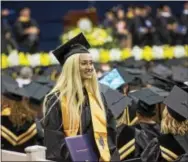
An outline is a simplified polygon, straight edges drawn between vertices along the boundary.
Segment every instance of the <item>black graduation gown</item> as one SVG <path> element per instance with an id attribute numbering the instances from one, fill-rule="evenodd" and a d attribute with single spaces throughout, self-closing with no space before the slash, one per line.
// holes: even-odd
<path id="1" fill-rule="evenodd" d="M 188 159 L 186 152 L 188 153 L 188 149 L 187 151 L 188 145 L 188 136 L 178 136 L 184 144 L 186 148 L 185 150 L 182 145 L 181 143 L 174 138 L 176 137 L 170 134 L 166 134 L 154 139 L 149 143 L 149 144 L 143 152 L 141 156 L 142 161 L 145 162 L 163 162 L 174 161 L 179 162 L 185 160 L 184 162 L 186 162 Z"/>
<path id="2" fill-rule="evenodd" d="M 47 103 L 47 110 L 51 109 L 49 114 L 45 117 L 44 126 L 45 131 L 44 136 L 44 143 L 47 148 L 47 152 L 46 153 L 47 159 L 64 162 L 67 161 L 71 161 L 69 153 L 66 147 L 64 139 L 65 139 L 65 135 L 63 129 L 62 117 L 61 106 L 59 100 L 57 99 L 58 95 L 58 93 L 49 96 Z M 83 105 L 82 116 L 82 122 L 81 120 L 83 134 L 89 134 L 93 148 L 98 156 L 99 158 L 99 152 L 94 139 L 92 124 L 91 118 L 91 114 L 89 105 L 89 101 L 87 95 L 86 96 L 86 101 Z M 116 127 L 115 121 L 110 111 L 108 109 L 107 115 L 107 119 L 108 143 L 111 155 L 112 160 L 117 161 L 119 160 L 119 156 L 118 152 L 116 148 Z M 106 103 L 104 101 L 105 105 L 106 107 Z"/>
<path id="3" fill-rule="evenodd" d="M 144 123 L 143 122 L 136 124 L 133 126 L 140 130 L 143 130 L 146 134 L 147 135 L 149 140 L 151 141 L 153 138 L 158 137 L 161 135 L 160 130 L 160 125 L 156 123 L 152 124 L 148 123 Z"/>
<path id="4" fill-rule="evenodd" d="M 117 147 L 118 147 L 121 159 L 121 161 L 138 157 L 140 157 L 141 154 L 144 149 L 147 145 L 148 141 L 148 139 L 144 131 L 141 131 L 131 126 L 132 127 L 123 124 L 119 127 L 118 128 L 118 138 Z"/>
<path id="5" fill-rule="evenodd" d="M 18 152 L 25 152 L 24 149 L 29 146 L 36 145 L 43 145 L 43 139 L 44 135 L 43 134 L 42 127 L 38 121 L 34 121 L 28 122 L 30 121 L 25 122 L 25 124 L 19 128 L 14 126 L 12 122 L 9 120 L 8 116 L 6 116 L 2 115 L 1 118 L 2 119 L 1 124 L 1 148 L 5 150 L 13 151 Z"/>

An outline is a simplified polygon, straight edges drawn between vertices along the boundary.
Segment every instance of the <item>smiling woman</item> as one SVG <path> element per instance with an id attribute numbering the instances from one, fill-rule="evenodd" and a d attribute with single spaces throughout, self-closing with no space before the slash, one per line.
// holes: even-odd
<path id="1" fill-rule="evenodd" d="M 78 135 L 86 134 L 90 137 L 91 146 L 98 159 L 102 161 L 119 160 L 119 156 L 116 147 L 116 128 L 113 117 L 107 106 L 105 101 L 99 91 L 98 83 L 91 56 L 88 51 L 89 45 L 83 34 L 80 34 L 62 46 L 53 51 L 53 53 L 63 67 L 57 83 L 53 89 L 46 97 L 44 103 L 44 111 L 45 119 L 44 117 L 45 135 L 45 144 L 47 148 L 47 158 L 56 161 L 71 161 L 71 157 L 65 143 L 65 137 L 75 137 Z"/>
<path id="2" fill-rule="evenodd" d="M 81 78 L 84 79 L 90 79 L 92 78 L 94 69 L 92 57 L 90 54 L 80 54 L 80 68 Z"/>

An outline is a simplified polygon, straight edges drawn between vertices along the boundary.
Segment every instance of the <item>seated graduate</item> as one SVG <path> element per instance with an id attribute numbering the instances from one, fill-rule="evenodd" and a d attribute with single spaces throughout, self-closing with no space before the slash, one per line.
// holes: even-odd
<path id="1" fill-rule="evenodd" d="M 141 130 L 141 131 L 136 128 L 132 126 L 129 126 L 125 124 L 122 124 L 118 123 L 118 128 L 117 126 L 118 131 L 117 148 L 118 146 L 120 156 L 120 160 L 123 161 L 125 160 L 134 158 L 139 157 L 149 141 L 148 137 L 147 136 L 144 131 Z"/>
<path id="2" fill-rule="evenodd" d="M 29 146 L 36 145 L 42 145 L 43 135 L 42 128 L 39 122 L 35 120 L 36 115 L 35 112 L 30 109 L 27 103 L 27 99 L 23 97 L 28 97 L 27 90 L 26 92 L 23 88 L 19 88 L 17 84 L 3 83 L 3 90 L 2 95 L 3 93 L 4 102 L 8 101 L 7 106 L 2 109 L 1 116 L 2 121 L 1 124 L 1 143 L 2 141 L 1 147 L 2 149 L 7 150 L 19 152 L 24 152 L 24 149 Z M 4 105 L 5 106 L 5 102 Z"/>
<path id="3" fill-rule="evenodd" d="M 53 51 L 53 53 L 62 66 L 62 72 L 55 86 L 52 90 L 46 97 L 44 101 L 44 132 L 44 142 L 47 149 L 47 159 L 58 161 L 71 161 L 70 154 L 65 143 L 65 137 L 71 137 L 83 134 L 88 134 L 90 137 L 93 149 L 98 158 L 102 161 L 119 161 L 119 154 L 116 148 L 116 128 L 115 121 L 112 114 L 105 103 L 103 104 L 102 96 L 99 91 L 97 79 L 91 56 L 88 51 L 89 45 L 83 34 L 79 34 L 65 44 Z"/>
<path id="4" fill-rule="evenodd" d="M 149 139 L 150 140 L 161 135 L 160 130 L 160 126 L 154 119 L 154 118 L 156 114 L 156 105 L 161 103 L 164 99 L 164 97 L 160 96 L 152 91 L 148 88 L 145 88 L 140 90 L 129 94 L 130 96 L 134 97 L 138 100 L 136 109 L 138 121 L 137 122 L 137 123 L 133 126 L 140 130 L 143 130 L 147 135 Z"/>
<path id="5" fill-rule="evenodd" d="M 105 75 L 100 79 L 100 83 L 104 84 L 115 90 L 116 90 L 125 96 L 127 96 L 127 95 L 129 91 L 129 84 L 134 80 L 134 76 L 131 75 L 122 68 L 121 67 L 117 67 Z M 133 125 L 137 120 L 136 116 L 136 112 L 134 108 L 131 107 L 131 105 L 128 105 L 126 109 L 124 107 L 123 111 L 124 110 L 121 116 L 121 117 L 118 118 L 119 122 L 121 120 L 125 124 L 129 125 Z M 126 121 L 125 119 L 126 116 Z"/>
<path id="6" fill-rule="evenodd" d="M 166 106 L 165 110 L 163 112 L 163 116 L 161 124 L 161 131 L 163 135 L 157 138 L 153 139 L 144 151 L 141 157 L 142 161 L 145 162 L 151 162 L 149 161 L 156 162 L 177 161 L 181 161 L 181 157 L 185 156 L 184 157 L 185 161 L 183 162 L 188 161 L 188 156 L 183 155 L 187 153 L 188 147 L 188 105 L 187 103 L 188 93 L 187 93 L 175 85 L 174 87 L 167 98 L 165 99 L 164 103 Z"/>
<path id="7" fill-rule="evenodd" d="M 135 157 L 139 157 L 142 152 L 147 145 L 148 141 L 148 139 L 146 135 L 143 131 L 139 131 L 139 130 L 133 127 L 127 125 L 128 121 L 127 121 L 129 118 L 127 113 L 125 113 L 128 108 L 128 106 L 132 104 L 132 100 L 130 97 L 126 96 L 115 90 L 113 90 L 109 88 L 104 95 L 109 106 L 109 108 L 112 112 L 117 122 L 117 133 L 118 131 L 117 145 L 120 155 L 121 162 L 127 159 L 131 159 Z"/>

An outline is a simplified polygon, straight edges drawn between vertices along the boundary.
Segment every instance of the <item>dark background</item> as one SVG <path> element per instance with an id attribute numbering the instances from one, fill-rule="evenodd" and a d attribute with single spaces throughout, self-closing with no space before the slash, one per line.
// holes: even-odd
<path id="1" fill-rule="evenodd" d="M 2 4 L 2 8 L 6 8 L 15 10 L 16 14 L 13 15 L 9 17 L 10 20 L 12 24 L 13 24 L 18 14 L 20 9 L 24 7 L 28 7 L 31 9 L 33 18 L 36 19 L 39 24 L 41 32 L 41 38 L 40 49 L 43 50 L 47 51 L 51 50 L 61 43 L 59 41 L 59 37 L 63 30 L 63 15 L 67 13 L 70 10 L 81 9 L 85 9 L 89 7 L 89 6 L 93 6 L 96 7 L 98 14 L 99 21 L 102 21 L 104 17 L 104 14 L 107 9 L 111 8 L 116 5 L 121 4 L 125 7 L 125 11 L 128 5 L 141 4 L 147 4 L 151 6 L 153 10 L 154 15 L 155 14 L 156 8 L 161 4 L 167 4 L 171 7 L 173 14 L 178 15 L 182 12 L 183 5 L 184 1 L 170 1 L 172 2 L 166 1 L 132 1 L 86 1 L 41 1 L 5 1 L 0 4 Z"/>

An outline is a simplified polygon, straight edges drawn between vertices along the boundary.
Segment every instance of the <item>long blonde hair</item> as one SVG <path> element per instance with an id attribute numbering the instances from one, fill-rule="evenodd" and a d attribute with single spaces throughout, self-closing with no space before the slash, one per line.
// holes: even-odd
<path id="1" fill-rule="evenodd" d="M 180 122 L 174 119 L 169 113 L 167 109 L 168 108 L 165 108 L 162 115 L 163 115 L 163 117 L 161 123 L 161 132 L 165 134 L 169 134 L 168 133 L 175 135 L 182 135 L 182 136 L 186 134 L 188 134 L 188 120 L 187 120 Z"/>
<path id="2" fill-rule="evenodd" d="M 50 112 L 46 112 L 46 103 L 48 99 L 47 99 L 49 95 L 59 92 L 60 93 L 58 98 L 62 103 L 63 97 L 65 97 L 67 102 L 68 114 L 70 121 L 69 128 L 70 130 L 75 129 L 75 124 L 74 126 L 75 121 L 80 121 L 82 108 L 82 105 L 85 99 L 83 89 L 84 86 L 94 97 L 104 111 L 104 107 L 99 90 L 99 88 L 96 74 L 95 70 L 94 70 L 92 78 L 87 80 L 83 82 L 82 81 L 80 73 L 80 64 L 79 62 L 80 54 L 74 54 L 68 58 L 63 66 L 62 71 L 59 77 L 55 86 L 49 94 L 47 94 L 44 100 L 43 108 L 44 112 L 44 117 Z"/>

